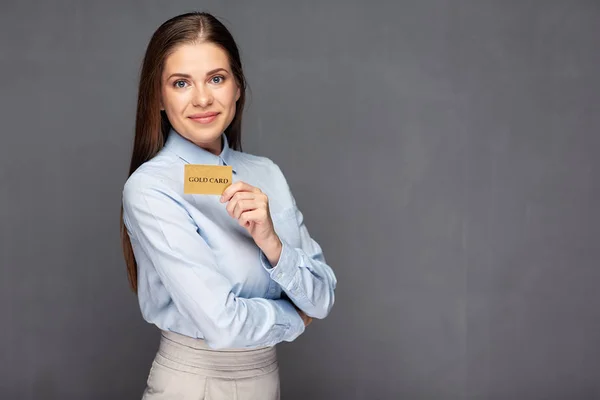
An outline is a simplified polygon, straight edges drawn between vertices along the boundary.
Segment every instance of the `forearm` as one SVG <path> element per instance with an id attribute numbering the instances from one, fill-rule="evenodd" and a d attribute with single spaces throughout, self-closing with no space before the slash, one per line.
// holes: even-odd
<path id="1" fill-rule="evenodd" d="M 204 321 L 196 321 L 202 331 L 209 346 L 216 349 L 223 348 L 250 348 L 268 346 L 272 346 L 283 341 L 291 342 L 304 332 L 304 323 L 291 302 L 284 300 L 270 300 L 259 298 L 248 299 L 240 298 L 232 298 L 231 302 L 220 312 L 212 316 L 212 320 L 209 324 Z"/>
<path id="2" fill-rule="evenodd" d="M 310 256 L 302 249 L 292 247 L 285 242 L 280 241 L 281 247 L 278 254 L 267 253 L 263 250 L 261 256 L 262 264 L 268 269 L 272 279 L 277 282 L 292 301 L 309 316 L 320 319 L 324 318 L 328 315 L 335 300 L 334 291 L 337 282 L 332 270 L 326 263 L 321 252 L 317 255 Z"/>

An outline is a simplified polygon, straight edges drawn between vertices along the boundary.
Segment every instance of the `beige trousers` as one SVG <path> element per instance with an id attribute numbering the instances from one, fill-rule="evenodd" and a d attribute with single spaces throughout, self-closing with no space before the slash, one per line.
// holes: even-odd
<path id="1" fill-rule="evenodd" d="M 256 349 L 237 349 L 215 350 L 209 348 L 203 340 L 163 331 L 158 351 L 151 367 L 142 400 L 280 400 L 279 372 L 275 346 Z"/>

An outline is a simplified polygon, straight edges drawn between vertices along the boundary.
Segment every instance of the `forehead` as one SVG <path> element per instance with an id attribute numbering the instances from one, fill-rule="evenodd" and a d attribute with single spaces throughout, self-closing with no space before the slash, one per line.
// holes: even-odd
<path id="1" fill-rule="evenodd" d="M 173 73 L 183 73 L 193 75 L 203 75 L 207 72 L 219 68 L 224 68 L 230 71 L 227 53 L 220 47 L 212 43 L 194 43 L 192 44 L 184 44 L 177 46 L 173 52 L 166 58 L 164 66 L 163 76 L 167 76 Z"/>

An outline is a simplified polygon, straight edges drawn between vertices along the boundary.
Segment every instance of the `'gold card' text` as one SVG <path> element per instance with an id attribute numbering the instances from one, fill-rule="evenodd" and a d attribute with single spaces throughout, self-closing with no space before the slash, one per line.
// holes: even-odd
<path id="1" fill-rule="evenodd" d="M 186 164 L 184 172 L 184 194 L 206 194 L 221 195 L 226 188 L 232 184 L 232 166 L 222 166 L 191 164 Z"/>

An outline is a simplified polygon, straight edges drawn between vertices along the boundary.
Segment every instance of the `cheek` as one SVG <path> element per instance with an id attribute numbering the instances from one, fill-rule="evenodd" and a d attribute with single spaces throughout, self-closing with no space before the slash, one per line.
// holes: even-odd
<path id="1" fill-rule="evenodd" d="M 219 99 L 220 103 L 227 107 L 227 108 L 235 110 L 236 101 L 237 93 L 237 88 L 235 87 L 231 87 L 219 93 Z"/>
<path id="2" fill-rule="evenodd" d="M 235 118 L 236 110 L 236 103 L 235 92 L 234 95 L 230 100 L 229 108 L 230 116 L 230 120 L 233 120 L 234 116 Z"/>
<path id="3" fill-rule="evenodd" d="M 237 101 L 237 94 L 236 90 L 234 90 L 230 99 L 230 105 L 231 113 L 234 114 L 235 114 Z"/>
<path id="4" fill-rule="evenodd" d="M 167 91 L 163 91 L 162 97 L 163 101 L 163 105 L 167 111 L 174 112 L 182 111 L 185 107 L 188 102 L 187 97 L 190 97 L 185 93 L 176 93 Z"/>
<path id="5" fill-rule="evenodd" d="M 235 116 L 236 110 L 236 93 L 235 89 L 231 90 L 224 91 L 218 94 L 218 99 L 216 96 L 215 101 L 219 102 L 221 106 L 228 113 L 226 122 L 228 125 L 232 121 Z"/>

